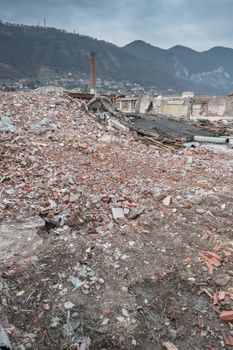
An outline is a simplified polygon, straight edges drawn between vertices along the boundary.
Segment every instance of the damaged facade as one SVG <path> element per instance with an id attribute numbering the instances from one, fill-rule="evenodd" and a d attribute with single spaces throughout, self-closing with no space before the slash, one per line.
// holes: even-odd
<path id="1" fill-rule="evenodd" d="M 117 108 L 124 113 L 145 113 L 150 112 L 150 114 L 159 114 L 168 115 L 179 118 L 187 118 L 197 120 L 205 119 L 216 120 L 221 119 L 232 120 L 233 106 L 233 94 L 228 94 L 227 96 L 207 97 L 195 97 L 193 92 L 186 92 L 179 96 L 166 97 L 162 96 L 144 96 L 140 98 L 135 98 L 119 97 L 116 104 Z"/>

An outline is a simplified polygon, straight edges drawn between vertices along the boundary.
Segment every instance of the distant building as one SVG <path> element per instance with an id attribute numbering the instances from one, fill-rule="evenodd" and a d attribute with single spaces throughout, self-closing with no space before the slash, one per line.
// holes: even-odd
<path id="1" fill-rule="evenodd" d="M 116 105 L 117 109 L 124 113 L 135 113 L 136 111 L 136 106 L 138 99 L 139 98 L 123 97 L 118 97 L 116 100 Z"/>
<path id="2" fill-rule="evenodd" d="M 194 98 L 195 95 L 194 92 L 188 91 L 186 91 L 182 93 L 182 97 L 185 98 Z"/>

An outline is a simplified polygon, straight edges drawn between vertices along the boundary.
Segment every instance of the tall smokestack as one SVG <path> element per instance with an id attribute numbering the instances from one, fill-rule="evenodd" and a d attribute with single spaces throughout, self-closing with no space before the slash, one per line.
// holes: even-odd
<path id="1" fill-rule="evenodd" d="M 90 80 L 90 92 L 94 94 L 96 93 L 96 57 L 95 52 L 91 52 L 90 55 L 90 63 L 91 67 Z"/>

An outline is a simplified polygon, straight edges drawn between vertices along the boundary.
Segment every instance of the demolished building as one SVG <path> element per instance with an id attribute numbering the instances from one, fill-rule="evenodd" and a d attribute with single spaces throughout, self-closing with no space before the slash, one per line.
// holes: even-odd
<path id="1" fill-rule="evenodd" d="M 119 110 L 125 113 L 147 113 L 148 111 L 152 114 L 159 114 L 171 116 L 177 118 L 183 118 L 197 120 L 210 120 L 214 121 L 223 119 L 228 120 L 232 120 L 233 116 L 233 94 L 229 94 L 226 96 L 202 97 L 196 97 L 191 93 L 185 93 L 181 96 L 143 96 L 140 100 L 137 98 L 118 97 L 117 102 L 117 106 Z"/>

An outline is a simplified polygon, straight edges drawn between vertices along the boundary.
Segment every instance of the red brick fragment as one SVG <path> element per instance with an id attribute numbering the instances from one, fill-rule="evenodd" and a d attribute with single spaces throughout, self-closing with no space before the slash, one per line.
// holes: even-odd
<path id="1" fill-rule="evenodd" d="M 221 333 L 223 337 L 225 344 L 228 345 L 233 346 L 233 337 L 225 332 L 223 331 L 221 331 Z"/>
<path id="2" fill-rule="evenodd" d="M 228 310 L 230 311 L 223 311 L 220 315 L 220 319 L 223 321 L 233 321 L 233 310 Z"/>

